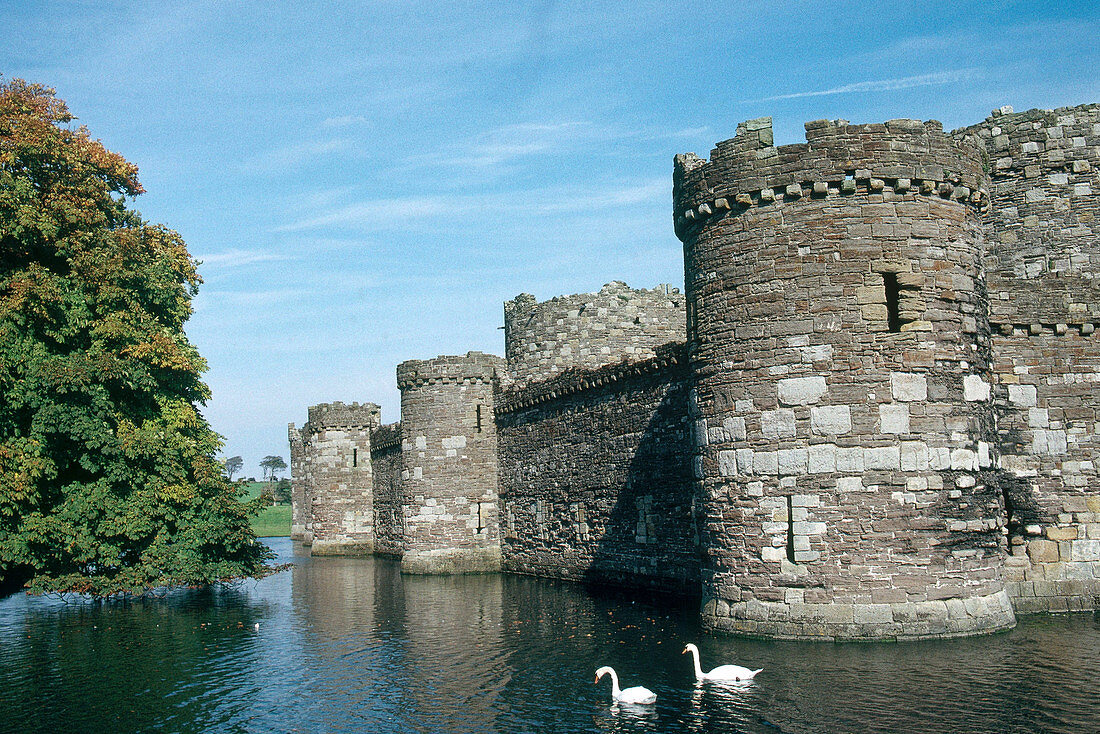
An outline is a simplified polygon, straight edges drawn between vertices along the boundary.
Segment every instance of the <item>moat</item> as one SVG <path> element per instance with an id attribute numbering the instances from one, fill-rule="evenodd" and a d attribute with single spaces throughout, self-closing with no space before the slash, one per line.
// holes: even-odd
<path id="1" fill-rule="evenodd" d="M 592 592 L 574 584 L 513 576 L 403 577 L 396 562 L 378 559 L 310 558 L 284 538 L 271 540 L 282 561 L 294 563 L 292 571 L 218 592 L 180 592 L 156 601 L 101 606 L 14 595 L 0 602 L 0 731 L 484 732 L 598 732 L 602 731 L 743 732 L 944 731 L 973 732 L 1095 731 L 1100 723 L 1095 671 L 1100 667 L 1100 614 L 1024 616 L 1009 633 L 958 640 L 883 644 L 833 644 L 754 641 L 701 633 L 696 607 Z M 726 661 L 765 668 L 752 685 L 738 691 L 694 684 L 682 647 L 691 640 L 702 647 L 704 669 Z M 644 684 L 658 694 L 657 706 L 643 713 L 611 708 L 607 683 L 593 686 L 593 672 L 600 665 L 614 665 L 626 685 Z"/>

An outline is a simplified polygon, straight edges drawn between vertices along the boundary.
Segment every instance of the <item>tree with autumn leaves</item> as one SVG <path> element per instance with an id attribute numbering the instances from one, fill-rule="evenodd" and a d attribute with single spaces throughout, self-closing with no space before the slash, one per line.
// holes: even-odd
<path id="1" fill-rule="evenodd" d="M 183 332 L 200 279 L 182 238 L 170 229 L 143 221 L 127 202 L 142 192 L 135 166 L 91 138 L 51 89 L 19 80 L 0 81 L 0 580 L 19 579 L 33 592 L 72 591 L 101 595 L 137 593 L 165 586 L 198 585 L 265 573 L 270 551 L 255 541 L 249 525 L 250 505 L 241 504 L 215 456 L 221 441 L 197 409 L 211 396 L 201 376 L 207 366 Z"/>

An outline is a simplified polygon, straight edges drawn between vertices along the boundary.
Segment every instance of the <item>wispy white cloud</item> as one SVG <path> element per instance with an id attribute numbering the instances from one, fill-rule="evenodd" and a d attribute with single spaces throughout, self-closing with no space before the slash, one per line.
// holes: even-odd
<path id="1" fill-rule="evenodd" d="M 469 210 L 469 205 L 462 197 L 446 196 L 430 196 L 428 197 L 410 197 L 379 199 L 358 202 L 335 208 L 321 215 L 301 220 L 274 228 L 275 232 L 291 232 L 322 228 L 330 226 L 351 226 L 363 229 L 369 229 L 413 218 L 421 218 L 438 214 L 441 210 L 452 214 Z"/>
<path id="2" fill-rule="evenodd" d="M 539 155 L 551 155 L 562 154 L 611 135 L 586 121 L 561 121 L 557 122 L 531 122 L 506 125 L 487 130 L 440 153 L 411 159 L 408 163 L 431 166 L 440 166 L 464 168 L 484 168 L 501 165 L 518 159 Z"/>
<path id="3" fill-rule="evenodd" d="M 335 227 L 363 230 L 383 229 L 414 220 L 420 220 L 445 214 L 452 223 L 457 218 L 477 216 L 495 216 L 507 211 L 540 216 L 548 214 L 587 213 L 648 202 L 658 202 L 667 197 L 668 182 L 662 179 L 609 189 L 569 187 L 463 195 L 444 194 L 418 197 L 405 197 L 365 200 L 338 207 L 314 217 L 299 220 L 275 228 L 275 232 L 295 232 Z"/>
<path id="4" fill-rule="evenodd" d="M 351 147 L 352 140 L 344 138 L 334 138 L 325 140 L 306 142 L 279 148 L 252 156 L 245 160 L 242 167 L 246 172 L 267 174 L 283 172 L 332 153 L 346 151 Z"/>
<path id="5" fill-rule="evenodd" d="M 965 68 L 956 70 L 880 80 L 861 81 L 821 90 L 806 91 L 767 97 L 752 101 L 772 101 L 851 93 L 869 93 L 889 91 L 918 87 L 948 84 L 973 79 L 978 75 L 978 68 Z"/>
<path id="6" fill-rule="evenodd" d="M 289 259 L 288 255 L 267 250 L 245 249 L 238 249 L 234 248 L 223 252 L 198 254 L 194 257 L 204 266 L 214 266 L 222 269 L 246 266 L 262 262 L 277 261 Z"/>

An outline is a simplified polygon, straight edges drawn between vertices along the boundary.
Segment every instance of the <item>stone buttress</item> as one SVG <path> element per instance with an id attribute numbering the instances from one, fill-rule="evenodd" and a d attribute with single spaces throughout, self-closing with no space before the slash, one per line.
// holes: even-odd
<path id="1" fill-rule="evenodd" d="M 695 469 L 706 516 L 703 616 L 706 627 L 739 633 L 792 638 L 911 638 L 975 634 L 1009 627 L 1016 623 L 1003 582 L 1005 552 L 1000 493 L 988 482 L 994 432 L 990 393 L 990 349 L 982 268 L 982 209 L 988 206 L 987 183 L 978 149 L 955 144 L 937 122 L 898 120 L 868 125 L 821 121 L 806 124 L 807 143 L 773 148 L 770 117 L 740 124 L 735 138 L 717 144 L 709 162 L 687 154 L 675 160 L 674 198 L 676 231 L 684 243 L 689 356 L 694 379 Z"/>
<path id="2" fill-rule="evenodd" d="M 497 356 L 471 352 L 463 356 L 443 356 L 428 360 L 408 360 L 397 367 L 397 381 L 401 394 L 401 489 L 404 509 L 402 571 L 409 573 L 461 573 L 499 571 L 501 562 L 498 498 L 498 451 L 492 380 L 504 362 Z"/>

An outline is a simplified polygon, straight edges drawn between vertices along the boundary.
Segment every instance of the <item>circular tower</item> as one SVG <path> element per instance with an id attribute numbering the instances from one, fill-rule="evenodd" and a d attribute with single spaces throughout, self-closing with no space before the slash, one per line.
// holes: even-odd
<path id="1" fill-rule="evenodd" d="M 303 533 L 310 542 L 312 555 L 368 555 L 373 552 L 374 522 L 370 452 L 370 434 L 380 423 L 380 407 L 372 403 L 363 404 L 335 402 L 312 406 L 308 408 L 309 421 L 299 433 L 300 466 L 304 468 L 301 497 L 308 505 L 308 518 Z M 292 472 L 296 463 L 292 452 Z"/>
<path id="2" fill-rule="evenodd" d="M 408 360 L 397 367 L 397 381 L 401 394 L 402 478 L 401 487 L 404 521 L 403 573 L 470 573 L 500 571 L 500 531 L 498 519 L 498 480 L 497 436 L 494 415 L 494 377 L 503 364 L 502 358 L 472 351 L 464 356 L 443 356 L 428 360 Z"/>
<path id="3" fill-rule="evenodd" d="M 869 125 L 822 121 L 806 123 L 807 143 L 773 148 L 770 117 L 739 124 L 735 138 L 717 144 L 709 162 L 686 154 L 675 158 L 674 214 L 677 234 L 684 243 L 689 351 L 693 369 L 696 471 L 705 512 L 708 559 L 703 576 L 703 618 L 708 627 L 747 634 L 815 639 L 928 637 L 973 634 L 1012 626 L 1015 620 L 1003 584 L 1004 538 L 1000 495 L 986 481 L 993 433 L 989 400 L 989 339 L 982 267 L 981 212 L 989 200 L 980 155 L 944 136 L 940 123 L 899 120 Z"/>

